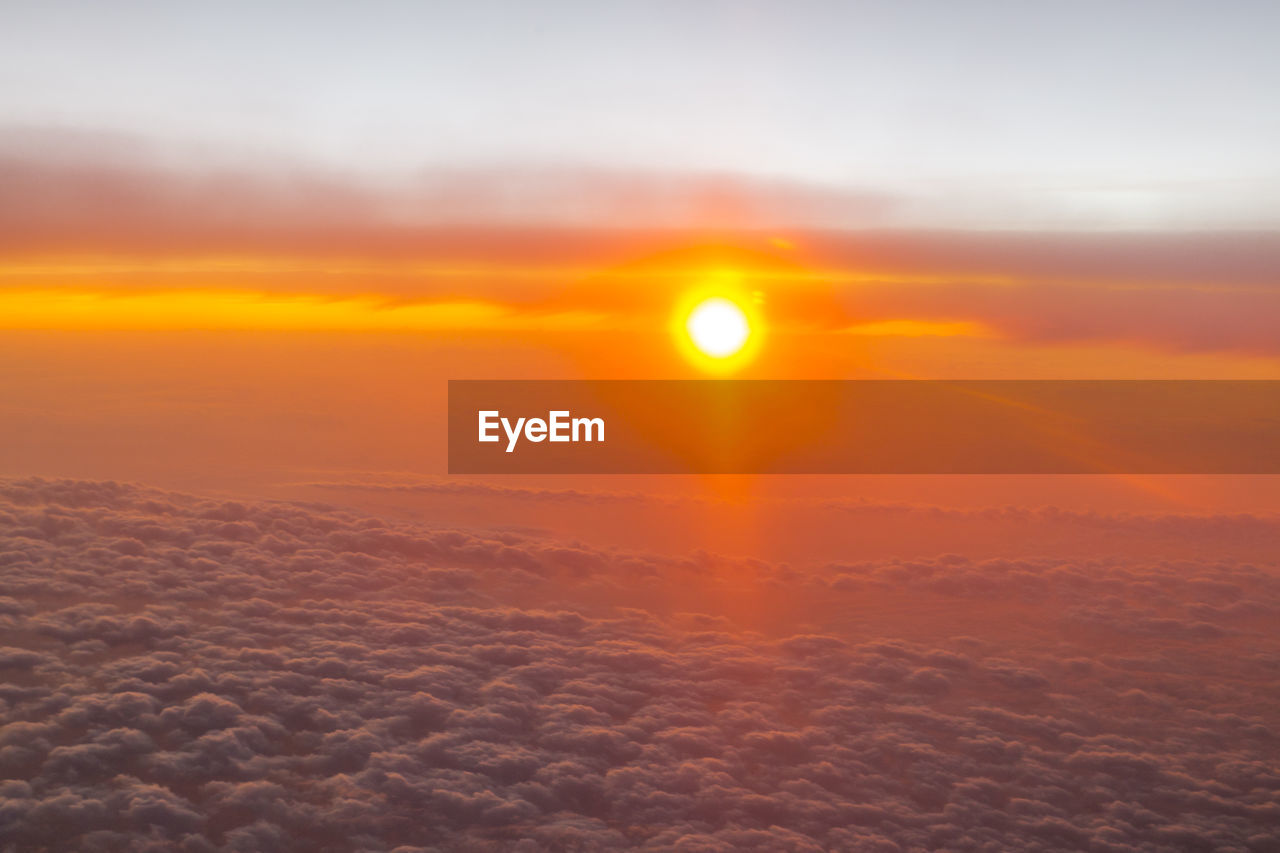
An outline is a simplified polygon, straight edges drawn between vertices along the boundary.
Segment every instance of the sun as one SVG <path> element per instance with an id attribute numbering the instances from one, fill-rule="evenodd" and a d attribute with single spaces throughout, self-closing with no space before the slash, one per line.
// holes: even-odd
<path id="1" fill-rule="evenodd" d="M 745 312 L 731 300 L 721 297 L 712 297 L 699 302 L 689 314 L 685 324 L 686 330 L 694 346 L 705 355 L 717 359 L 728 358 L 740 352 L 746 344 L 751 334 L 751 327 Z"/>
<path id="2" fill-rule="evenodd" d="M 761 299 L 737 285 L 737 281 L 725 275 L 709 279 L 704 287 L 692 289 L 680 299 L 672 319 L 672 331 L 679 349 L 692 364 L 707 373 L 724 374 L 735 372 L 752 360 L 760 347 L 764 329 L 759 307 Z"/>

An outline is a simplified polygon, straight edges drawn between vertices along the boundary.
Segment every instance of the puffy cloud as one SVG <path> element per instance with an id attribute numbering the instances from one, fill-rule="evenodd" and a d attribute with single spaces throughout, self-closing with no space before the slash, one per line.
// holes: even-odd
<path id="1" fill-rule="evenodd" d="M 961 556 L 796 568 L 766 563 L 604 551 L 524 534 L 452 530 L 374 519 L 319 505 L 211 501 L 118 484 L 31 480 L 0 483 L 0 614 L 6 618 L 0 738 L 0 847 L 60 850 L 445 850 L 900 851 L 933 849 L 1106 850 L 1270 850 L 1280 843 L 1275 705 L 1277 570 L 1231 560 L 1067 563 L 1049 556 L 971 562 Z M 835 605 L 805 625 L 745 626 L 732 606 L 683 612 L 646 605 L 636 590 L 675 589 L 715 582 L 728 602 L 754 588 Z M 897 606 L 896 631 L 863 628 L 873 611 Z M 976 610 L 961 636 L 948 621 Z M 1149 520 L 1129 520 L 1141 536 Z"/>

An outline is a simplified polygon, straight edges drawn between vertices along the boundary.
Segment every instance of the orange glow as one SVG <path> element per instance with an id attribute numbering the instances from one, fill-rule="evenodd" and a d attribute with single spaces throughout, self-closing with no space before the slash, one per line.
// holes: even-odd
<path id="1" fill-rule="evenodd" d="M 165 330 L 410 331 L 555 329 L 562 330 L 591 328 L 599 323 L 601 316 L 587 311 L 525 312 L 494 303 L 475 301 L 394 302 L 384 297 L 354 296 L 327 298 L 319 295 L 233 291 L 142 291 L 102 292 L 50 289 L 37 291 L 0 291 L 0 328 L 36 330 Z"/>
<path id="2" fill-rule="evenodd" d="M 936 321 L 905 319 L 894 319 L 859 324 L 843 330 L 850 334 L 870 336 L 926 337 L 990 337 L 994 333 L 983 324 L 969 321 Z"/>

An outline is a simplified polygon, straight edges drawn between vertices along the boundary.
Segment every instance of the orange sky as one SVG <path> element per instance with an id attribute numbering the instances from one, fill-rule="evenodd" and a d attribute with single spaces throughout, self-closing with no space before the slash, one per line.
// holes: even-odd
<path id="1" fill-rule="evenodd" d="M 831 231 L 768 226 L 768 205 L 757 198 L 745 217 L 730 182 L 705 209 L 706 227 L 678 229 L 616 219 L 591 228 L 546 224 L 430 224 L 395 218 L 390 198 L 332 184 L 277 186 L 241 175 L 214 182 L 155 171 L 7 162 L 0 169 L 30 183 L 37 205 L 0 204 L 0 343 L 7 369 L 0 373 L 0 463 L 8 472 L 135 479 L 180 487 L 237 488 L 291 495 L 289 484 L 443 473 L 444 387 L 449 378 L 684 378 L 704 375 L 672 339 L 672 314 L 688 294 L 726 283 L 755 307 L 767 332 L 755 358 L 734 376 L 759 378 L 1280 378 L 1280 350 L 1272 320 L 1280 311 L 1274 276 L 1280 243 L 1270 234 Z M 1266 503 L 1269 488 L 1112 483 L 1083 488 L 1067 479 L 1006 482 L 863 478 L 858 493 L 923 503 L 987 504 L 1052 502 L 1190 508 Z M 782 494 L 811 486 L 775 482 L 722 490 L 728 496 Z M 852 481 L 836 479 L 817 490 L 842 494 Z M 691 486 L 649 482 L 647 491 Z"/>
<path id="2" fill-rule="evenodd" d="M 489 348 L 526 347 L 549 351 L 566 365 L 554 378 L 698 376 L 676 353 L 668 332 L 673 311 L 691 294 L 725 283 L 758 311 L 768 339 L 759 355 L 740 375 L 780 378 L 906 377 L 989 378 L 1274 378 L 1280 375 L 1280 349 L 1270 318 L 1280 315 L 1280 291 L 1261 279 L 1270 244 L 1254 247 L 1256 271 L 1238 259 L 1222 271 L 1165 268 L 1172 237 L 970 235 L 853 233 L 725 234 L 554 231 L 541 234 L 527 230 L 471 228 L 457 241 L 430 230 L 412 255 L 354 247 L 338 256 L 314 234 L 317 245 L 212 250 L 175 246 L 29 250 L 12 247 L 0 254 L 0 329 L 59 331 L 214 331 L 402 333 L 436 340 L 478 336 Z M 1183 237 L 1211 256 L 1223 250 L 1221 235 Z M 1070 251 L 1099 253 L 1092 263 L 1055 266 L 1056 258 Z"/>

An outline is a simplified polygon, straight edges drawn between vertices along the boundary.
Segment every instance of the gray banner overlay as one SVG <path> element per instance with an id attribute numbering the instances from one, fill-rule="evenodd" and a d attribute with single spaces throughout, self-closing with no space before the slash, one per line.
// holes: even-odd
<path id="1" fill-rule="evenodd" d="M 454 380 L 449 383 L 449 470 L 451 474 L 818 473 L 881 474 L 1280 474 L 1280 381 L 834 381 L 820 380 L 486 381 Z"/>

